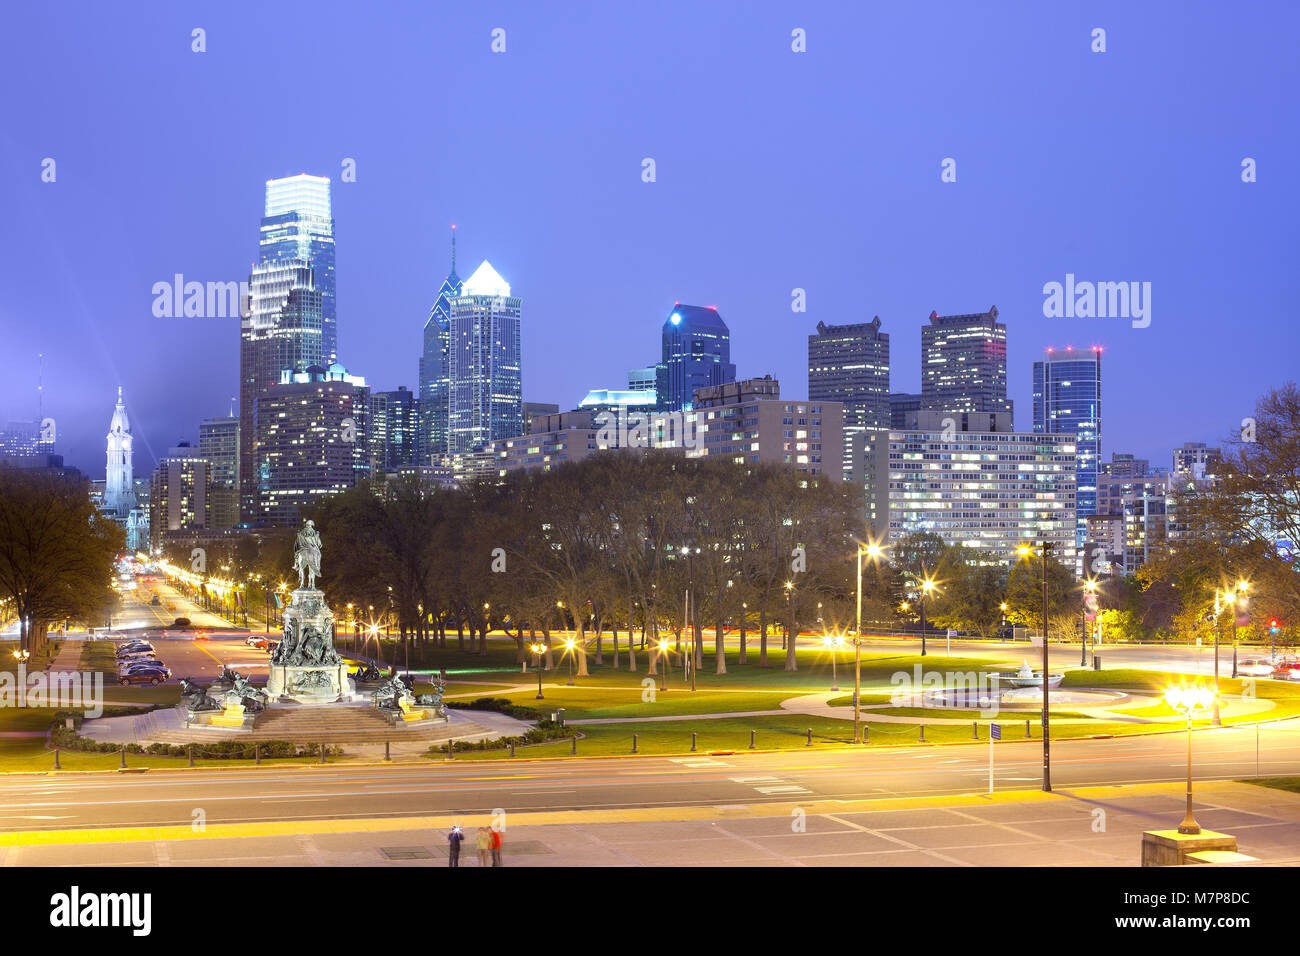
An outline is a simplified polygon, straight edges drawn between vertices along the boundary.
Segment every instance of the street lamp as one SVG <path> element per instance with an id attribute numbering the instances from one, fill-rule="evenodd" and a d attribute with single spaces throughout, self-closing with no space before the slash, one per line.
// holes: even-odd
<path id="1" fill-rule="evenodd" d="M 666 639 L 660 638 L 657 647 L 657 652 L 659 656 L 659 666 L 660 684 L 659 691 L 666 691 L 666 678 L 669 666 L 666 657 L 669 647 Z"/>
<path id="2" fill-rule="evenodd" d="M 1049 685 L 1050 681 L 1049 666 L 1048 631 L 1048 587 L 1047 564 L 1052 546 L 1051 542 L 1043 541 L 1040 547 L 1042 560 L 1042 665 L 1041 682 L 1042 704 L 1041 717 L 1043 745 L 1043 762 L 1042 791 L 1051 792 L 1050 771 Z M 1028 545 L 1020 545 L 1017 550 L 1020 557 L 1027 557 L 1033 554 L 1034 548 Z"/>
<path id="3" fill-rule="evenodd" d="M 1180 687 L 1168 689 L 1163 698 L 1169 706 L 1187 716 L 1187 775 L 1186 808 L 1185 817 L 1177 829 L 1180 834 L 1193 835 L 1198 834 L 1202 831 L 1193 814 L 1192 793 L 1192 723 L 1194 716 L 1205 713 L 1217 700 L 1216 695 L 1207 689 L 1199 687 L 1185 688 Z"/>
<path id="4" fill-rule="evenodd" d="M 568 638 L 563 642 L 567 652 L 567 656 L 569 660 L 569 679 L 566 686 L 574 686 L 573 665 L 574 650 L 577 642 L 572 638 Z"/>
<path id="5" fill-rule="evenodd" d="M 546 644 L 540 641 L 530 643 L 529 647 L 537 657 L 536 663 L 538 676 L 538 692 L 535 699 L 541 700 L 545 698 L 542 691 L 542 655 L 546 650 Z"/>
<path id="6" fill-rule="evenodd" d="M 856 608 L 855 649 L 854 729 L 854 742 L 859 745 L 862 741 L 860 704 L 861 686 L 862 570 L 862 557 L 864 553 L 873 561 L 877 561 L 883 553 L 882 548 L 873 542 L 863 546 L 860 542 L 857 549 L 857 585 Z"/>
<path id="7" fill-rule="evenodd" d="M 921 582 L 920 603 L 920 609 L 922 632 L 922 641 L 921 656 L 926 656 L 927 652 L 926 642 L 927 632 L 927 626 L 925 612 L 925 600 L 936 587 L 935 583 L 931 578 L 926 578 Z"/>
<path id="8" fill-rule="evenodd" d="M 1238 633 L 1237 614 L 1239 609 L 1244 610 L 1249 602 L 1245 593 L 1249 587 L 1248 582 L 1243 579 L 1238 582 L 1234 595 L 1233 640 L 1233 668 L 1232 675 L 1234 679 L 1238 677 L 1237 660 L 1237 647 Z"/>
<path id="9" fill-rule="evenodd" d="M 837 649 L 843 642 L 843 637 L 839 635 L 834 635 L 828 634 L 823 636 L 823 643 L 828 649 L 831 655 L 833 676 L 832 691 L 838 691 L 837 668 Z"/>

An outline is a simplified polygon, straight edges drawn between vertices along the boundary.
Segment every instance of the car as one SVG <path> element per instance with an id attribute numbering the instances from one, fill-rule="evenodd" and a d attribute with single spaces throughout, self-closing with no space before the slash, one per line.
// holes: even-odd
<path id="1" fill-rule="evenodd" d="M 1275 668 L 1274 663 L 1265 659 L 1245 658 L 1238 661 L 1237 670 L 1239 674 L 1251 677 L 1268 677 L 1274 673 Z"/>
<path id="2" fill-rule="evenodd" d="M 155 658 L 148 658 L 129 661 L 124 662 L 120 662 L 117 669 L 119 673 L 135 670 L 153 668 L 164 668 L 163 662 Z"/>
<path id="3" fill-rule="evenodd" d="M 115 653 L 122 654 L 143 650 L 150 651 L 154 650 L 154 646 L 151 642 L 143 640 L 137 640 L 119 644 Z"/>
<path id="4" fill-rule="evenodd" d="M 149 603 L 152 606 L 159 606 L 161 603 L 160 596 L 156 593 L 154 593 Z"/>
<path id="5" fill-rule="evenodd" d="M 157 659 L 156 651 L 141 651 L 123 655 L 119 655 L 115 658 L 116 662 L 119 666 L 123 666 L 127 664 Z"/>
<path id="6" fill-rule="evenodd" d="M 185 617 L 177 617 L 170 626 L 172 629 L 186 629 L 192 626 L 190 619 Z"/>
<path id="7" fill-rule="evenodd" d="M 170 672 L 165 669 L 141 669 L 133 671 L 126 672 L 119 675 L 119 685 L 124 686 L 143 683 L 155 686 L 170 678 Z"/>
<path id="8" fill-rule="evenodd" d="M 244 644 L 259 649 L 265 649 L 270 640 L 267 637 L 251 634 L 246 637 Z"/>

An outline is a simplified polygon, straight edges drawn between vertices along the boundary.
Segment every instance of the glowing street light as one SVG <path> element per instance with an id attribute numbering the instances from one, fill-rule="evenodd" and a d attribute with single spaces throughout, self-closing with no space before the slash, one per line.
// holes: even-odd
<path id="1" fill-rule="evenodd" d="M 538 688 L 538 692 L 535 699 L 539 700 L 544 699 L 542 688 L 542 656 L 546 650 L 546 643 L 537 641 L 529 644 L 529 648 L 537 657 Z"/>
<path id="2" fill-rule="evenodd" d="M 1053 542 L 1045 541 L 1040 545 L 1042 564 L 1042 661 L 1041 684 L 1042 703 L 1041 716 L 1043 747 L 1043 765 L 1041 790 L 1051 792 L 1050 768 L 1049 686 L 1050 682 L 1049 663 L 1048 620 L 1048 559 L 1053 546 Z M 1029 558 L 1036 549 L 1028 545 L 1021 545 L 1016 549 L 1020 557 Z"/>
<path id="3" fill-rule="evenodd" d="M 832 691 L 838 691 L 837 670 L 837 663 L 836 651 L 838 647 L 842 645 L 844 640 L 842 636 L 838 635 L 825 634 L 822 639 L 824 646 L 830 651 L 832 663 L 833 678 Z"/>
<path id="4" fill-rule="evenodd" d="M 1185 714 L 1187 718 L 1187 775 L 1186 808 L 1185 816 L 1178 828 L 1179 834 L 1197 835 L 1202 831 L 1193 814 L 1192 793 L 1192 724 L 1193 718 L 1211 709 L 1217 702 L 1217 696 L 1207 688 L 1199 687 L 1175 687 L 1167 690 L 1163 698 L 1171 708 Z"/>
<path id="5" fill-rule="evenodd" d="M 566 649 L 569 662 L 569 679 L 566 686 L 574 686 L 573 660 L 576 644 L 575 638 L 569 638 L 564 641 L 564 646 Z"/>

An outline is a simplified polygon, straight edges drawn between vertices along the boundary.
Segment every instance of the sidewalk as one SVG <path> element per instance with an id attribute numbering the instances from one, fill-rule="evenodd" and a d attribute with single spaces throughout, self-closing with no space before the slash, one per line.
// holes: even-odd
<path id="1" fill-rule="evenodd" d="M 1182 784 L 1151 784 L 1044 793 L 1031 791 L 949 797 L 618 810 L 506 813 L 503 861 L 508 866 L 1138 866 L 1142 831 L 1174 826 L 1183 814 Z M 446 831 L 454 821 L 468 831 L 494 822 L 486 813 L 453 816 L 213 825 L 198 834 L 189 826 L 0 834 L 0 867 L 75 864 L 91 859 L 106 865 L 202 865 L 447 866 Z M 1241 851 L 1265 864 L 1293 863 L 1300 854 L 1300 794 L 1233 782 L 1199 783 L 1195 811 L 1201 826 L 1237 836 Z M 461 865 L 479 865 L 469 846 L 461 854 Z"/>

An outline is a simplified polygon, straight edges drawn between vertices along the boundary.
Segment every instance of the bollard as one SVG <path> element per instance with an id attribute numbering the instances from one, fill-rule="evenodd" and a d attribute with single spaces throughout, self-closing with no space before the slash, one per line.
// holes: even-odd
<path id="1" fill-rule="evenodd" d="M 634 754 L 638 752 L 637 748 L 638 742 L 638 736 L 635 732 L 632 736 L 632 753 Z"/>
<path id="2" fill-rule="evenodd" d="M 862 728 L 862 743 L 864 744 L 868 743 L 869 726 L 863 723 Z"/>
<path id="3" fill-rule="evenodd" d="M 812 746 L 812 737 L 813 733 L 811 728 L 807 728 L 807 735 L 806 746 Z"/>
<path id="4" fill-rule="evenodd" d="M 195 765 L 194 760 L 193 747 L 192 743 L 187 746 L 188 766 L 193 768 Z"/>
<path id="5" fill-rule="evenodd" d="M 755 749 L 755 739 L 756 731 L 751 729 L 750 734 L 750 738 L 749 749 Z"/>
<path id="6" fill-rule="evenodd" d="M 1028 740 L 1031 736 L 1030 725 L 1030 721 L 1027 719 L 1025 722 L 1026 731 L 1025 736 Z"/>
<path id="7" fill-rule="evenodd" d="M 127 766 L 125 756 L 125 745 L 123 745 L 120 750 L 120 767 L 124 769 Z"/>
<path id="8" fill-rule="evenodd" d="M 697 748 L 696 744 L 697 736 L 697 732 L 692 732 L 692 738 L 691 749 L 690 747 L 691 752 L 695 752 Z"/>
<path id="9" fill-rule="evenodd" d="M 56 747 L 54 750 L 54 765 L 53 769 L 60 770 L 61 768 L 59 756 L 59 749 Z"/>
<path id="10" fill-rule="evenodd" d="M 576 734 L 572 738 L 571 755 L 576 755 L 577 751 L 577 742 L 578 738 Z"/>
<path id="11" fill-rule="evenodd" d="M 384 761 L 391 761 L 390 746 L 390 742 L 386 740 L 385 743 L 385 754 Z"/>
<path id="12" fill-rule="evenodd" d="M 923 743 L 925 739 L 924 734 L 924 725 L 923 723 L 919 725 L 920 734 L 919 735 L 919 741 Z"/>
<path id="13" fill-rule="evenodd" d="M 326 762 L 326 744 L 323 740 L 320 744 L 320 763 L 323 764 Z"/>
<path id="14" fill-rule="evenodd" d="M 260 742 L 255 742 L 254 749 L 254 758 L 255 764 L 260 765 L 261 760 L 260 753 Z"/>
<path id="15" fill-rule="evenodd" d="M 515 757 L 515 743 L 511 742 L 509 746 L 510 750 L 510 757 L 513 758 Z"/>
<path id="16" fill-rule="evenodd" d="M 977 740 L 979 739 L 978 730 L 978 723 L 973 721 L 972 728 L 972 739 Z"/>

